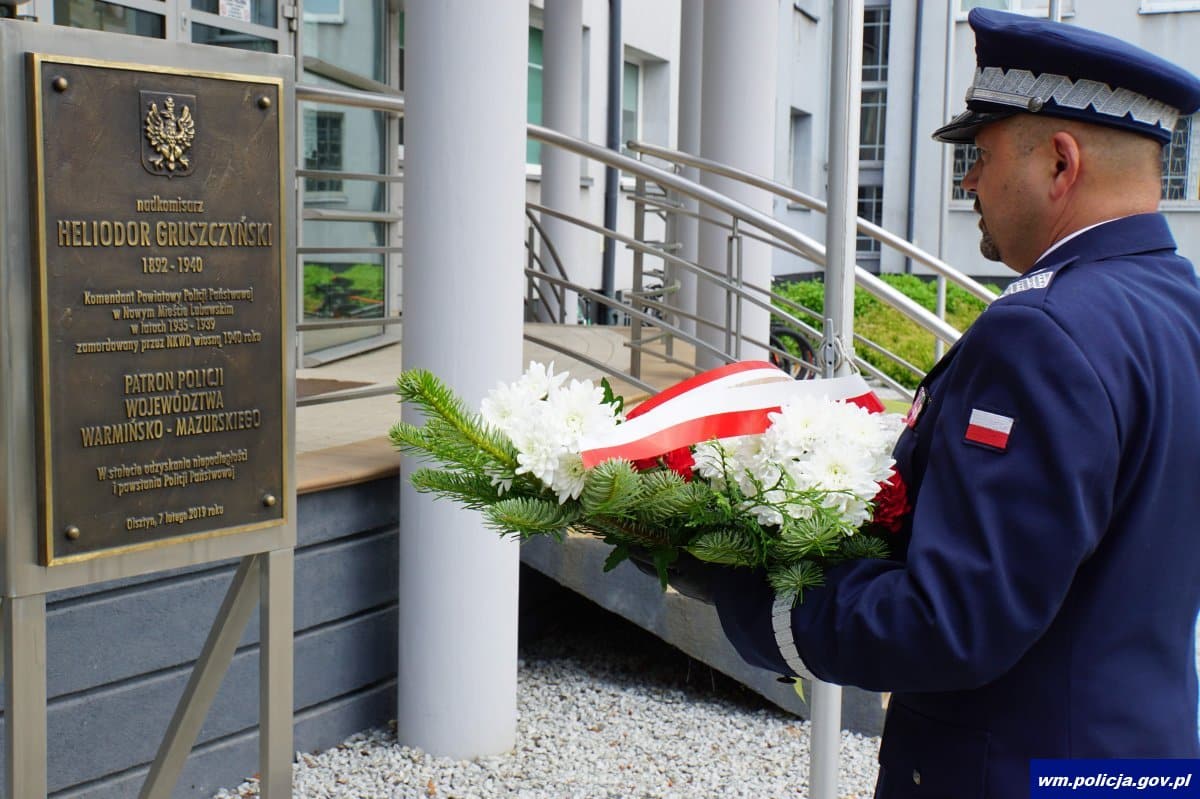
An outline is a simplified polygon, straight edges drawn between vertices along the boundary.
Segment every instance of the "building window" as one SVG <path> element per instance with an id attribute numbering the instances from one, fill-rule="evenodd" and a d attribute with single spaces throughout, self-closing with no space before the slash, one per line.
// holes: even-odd
<path id="1" fill-rule="evenodd" d="M 790 159 L 788 174 L 792 187 L 799 191 L 807 193 L 811 191 L 812 137 L 812 114 L 792 108 L 791 115 L 789 159 Z"/>
<path id="2" fill-rule="evenodd" d="M 883 209 L 883 185 L 867 185 L 858 187 L 857 216 L 882 227 Z M 881 246 L 880 241 L 859 232 L 856 236 L 856 264 L 876 273 L 880 272 Z"/>
<path id="3" fill-rule="evenodd" d="M 528 37 L 528 71 L 527 94 L 527 123 L 541 125 L 543 120 L 543 33 L 541 29 L 530 27 Z M 541 143 L 532 139 L 527 139 L 527 150 L 526 163 L 532 165 L 540 164 Z"/>
<path id="4" fill-rule="evenodd" d="M 978 150 L 974 144 L 955 143 L 952 160 L 952 173 L 951 200 L 973 200 L 974 194 L 963 189 L 961 185 L 963 179 L 973 166 L 978 156 Z"/>
<path id="5" fill-rule="evenodd" d="M 630 154 L 624 143 L 627 141 L 639 138 L 639 116 L 640 102 L 641 68 L 638 64 L 626 61 L 623 68 L 622 105 L 622 128 L 621 133 L 622 145 L 621 149 L 624 154 Z"/>
<path id="6" fill-rule="evenodd" d="M 344 113 L 339 112 L 317 111 L 305 111 L 306 169 L 326 171 L 341 171 L 343 167 Z M 306 178 L 305 186 L 306 192 L 341 192 L 343 187 L 342 179 Z"/>
<path id="7" fill-rule="evenodd" d="M 1190 199 L 1187 192 L 1192 117 L 1185 116 L 1178 119 L 1168 145 L 1163 148 L 1162 161 L 1162 190 L 1161 199 L 1166 200 L 1185 200 Z"/>
<path id="8" fill-rule="evenodd" d="M 860 134 L 859 161 L 883 161 L 885 148 L 887 97 L 887 89 L 864 89 L 862 93 L 862 106 L 860 114 Z"/>
<path id="9" fill-rule="evenodd" d="M 861 161 L 882 161 L 884 157 L 886 129 L 888 48 L 890 20 L 890 9 L 885 7 L 875 7 L 864 10 L 864 29 L 859 159 Z"/>
<path id="10" fill-rule="evenodd" d="M 879 185 L 872 186 L 859 186 L 858 191 L 858 208 L 857 213 L 860 218 L 881 226 L 883 215 L 883 187 Z M 880 241 L 858 232 L 856 239 L 856 249 L 860 263 L 864 261 L 878 261 L 881 247 Z"/>
<path id="11" fill-rule="evenodd" d="M 303 11 L 303 20 L 307 23 L 341 24 L 345 22 L 345 17 L 343 5 L 343 0 L 305 0 Z"/>
<path id="12" fill-rule="evenodd" d="M 864 9 L 862 76 L 863 82 L 887 81 L 890 16 L 890 8 L 881 7 Z"/>
<path id="13" fill-rule="evenodd" d="M 1140 0 L 1138 12 L 1142 14 L 1167 13 L 1190 12 L 1200 11 L 1200 0 Z"/>
<path id="14" fill-rule="evenodd" d="M 963 17 L 972 9 L 977 7 L 1002 10 L 1044 17 L 1048 15 L 1049 7 L 1049 0 L 959 0 L 959 9 Z M 1075 11 L 1074 0 L 1061 0 L 1060 9 L 1063 16 L 1074 15 Z"/>

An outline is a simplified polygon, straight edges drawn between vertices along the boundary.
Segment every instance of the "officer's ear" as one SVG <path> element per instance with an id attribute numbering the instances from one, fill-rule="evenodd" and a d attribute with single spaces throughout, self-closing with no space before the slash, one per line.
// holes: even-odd
<path id="1" fill-rule="evenodd" d="M 1053 199 L 1061 199 L 1079 180 L 1081 164 L 1081 150 L 1078 140 L 1069 131 L 1059 130 L 1051 136 L 1051 154 L 1054 159 L 1050 194 Z"/>

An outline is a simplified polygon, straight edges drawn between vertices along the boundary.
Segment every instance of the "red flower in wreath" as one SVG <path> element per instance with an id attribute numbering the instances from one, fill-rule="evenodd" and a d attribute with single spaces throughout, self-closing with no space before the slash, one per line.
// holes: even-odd
<path id="1" fill-rule="evenodd" d="M 664 466 L 678 474 L 687 482 L 691 482 L 694 476 L 694 459 L 690 447 L 681 447 L 662 456 L 637 460 L 632 463 L 636 471 L 646 471 Z"/>
<path id="2" fill-rule="evenodd" d="M 875 509 L 872 523 L 893 533 L 900 532 L 904 518 L 912 509 L 908 499 L 906 485 L 897 471 L 893 469 L 892 476 L 886 481 L 880 483 L 881 488 L 875 499 Z"/>
<path id="3" fill-rule="evenodd" d="M 695 464 L 694 458 L 690 447 L 682 447 L 668 453 L 664 456 L 664 462 L 667 467 L 679 475 L 687 482 L 691 482 L 694 475 L 693 469 Z"/>

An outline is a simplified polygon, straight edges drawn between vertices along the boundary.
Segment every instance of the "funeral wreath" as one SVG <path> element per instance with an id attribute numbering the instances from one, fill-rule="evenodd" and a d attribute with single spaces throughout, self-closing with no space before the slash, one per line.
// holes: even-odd
<path id="1" fill-rule="evenodd" d="M 414 487 L 480 511 L 487 526 L 505 535 L 563 537 L 570 531 L 597 536 L 612 546 L 605 571 L 633 555 L 653 564 L 665 588 L 670 568 L 682 558 L 764 570 L 775 592 L 800 602 L 805 590 L 822 584 L 826 567 L 848 559 L 888 557 L 888 538 L 908 510 L 903 486 L 894 470 L 891 451 L 901 425 L 896 415 L 878 412 L 882 407 L 861 381 L 794 381 L 767 363 L 737 363 L 694 377 L 640 404 L 628 413 L 606 380 L 597 385 L 534 362 L 518 380 L 493 389 L 475 412 L 429 370 L 409 370 L 398 377 L 398 397 L 423 412 L 423 425 L 397 422 L 389 436 L 401 451 L 431 463 L 410 475 Z"/>

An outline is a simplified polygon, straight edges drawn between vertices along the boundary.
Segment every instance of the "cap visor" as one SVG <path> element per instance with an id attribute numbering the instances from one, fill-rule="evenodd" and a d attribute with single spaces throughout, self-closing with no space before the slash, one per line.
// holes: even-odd
<path id="1" fill-rule="evenodd" d="M 952 121 L 933 132 L 932 138 L 938 141 L 946 143 L 973 143 L 976 135 L 983 126 L 1019 113 L 1018 109 L 995 111 L 978 111 L 968 110 L 955 117 Z"/>

